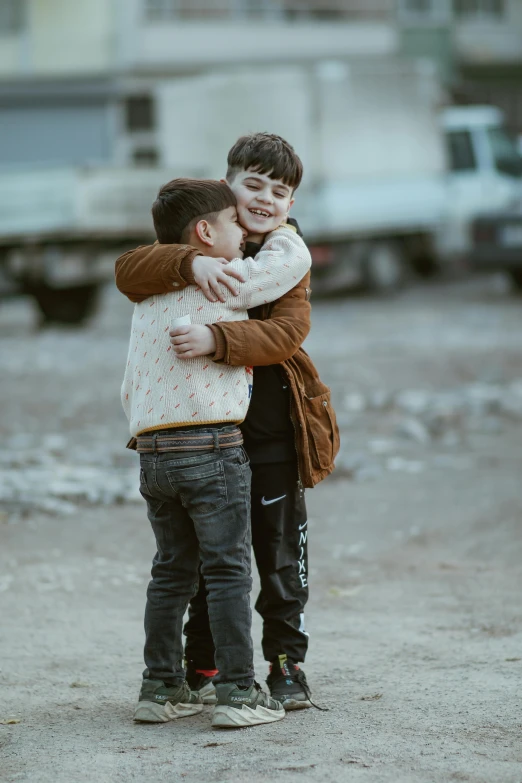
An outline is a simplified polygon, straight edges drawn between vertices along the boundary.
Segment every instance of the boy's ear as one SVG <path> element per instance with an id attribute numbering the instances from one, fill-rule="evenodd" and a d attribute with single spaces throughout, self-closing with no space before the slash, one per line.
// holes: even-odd
<path id="1" fill-rule="evenodd" d="M 286 218 L 290 217 L 289 216 L 290 210 L 294 203 L 295 202 L 295 198 L 292 198 L 289 203 L 288 209 L 287 211 Z"/>
<path id="2" fill-rule="evenodd" d="M 200 242 L 210 247 L 214 246 L 214 239 L 212 227 L 210 223 L 206 220 L 202 219 L 203 220 L 198 221 L 194 228 L 197 237 Z"/>
<path id="3" fill-rule="evenodd" d="M 219 181 L 222 183 L 227 184 L 229 184 L 226 178 L 221 178 Z"/>

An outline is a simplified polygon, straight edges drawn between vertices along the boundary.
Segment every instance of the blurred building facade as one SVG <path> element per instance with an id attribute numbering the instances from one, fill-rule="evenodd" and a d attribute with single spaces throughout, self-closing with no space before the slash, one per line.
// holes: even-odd
<path id="1" fill-rule="evenodd" d="M 522 135 L 522 0 L 459 0 L 456 5 L 458 13 L 454 30 L 455 49 L 458 56 L 458 73 L 454 83 L 457 97 L 472 103 L 491 103 L 496 105 L 504 112 L 507 124 L 514 134 Z"/>
<path id="2" fill-rule="evenodd" d="M 518 135 L 522 135 L 522 0 L 398 0 L 398 21 L 401 40 L 400 49 L 403 54 L 416 57 L 429 57 L 436 62 L 444 79 L 449 86 L 456 102 L 494 104 L 504 112 L 508 127 Z"/>
<path id="3" fill-rule="evenodd" d="M 256 67 L 262 80 L 264 65 L 346 61 L 352 58 L 398 57 L 427 59 L 436 64 L 444 81 L 460 101 L 497 103 L 506 113 L 509 126 L 522 134 L 522 0 L 74 0 L 0 0 L 0 111 L 2 131 L 0 166 L 31 166 L 39 164 L 89 164 L 94 163 L 159 164 L 154 87 L 159 81 L 229 68 Z"/>

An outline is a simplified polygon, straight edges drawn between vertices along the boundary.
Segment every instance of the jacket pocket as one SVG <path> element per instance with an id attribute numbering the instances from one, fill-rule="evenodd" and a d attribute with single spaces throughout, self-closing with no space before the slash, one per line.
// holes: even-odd
<path id="1" fill-rule="evenodd" d="M 339 434 L 334 410 L 331 404 L 331 394 L 329 390 L 318 396 L 314 397 L 305 397 L 306 428 L 310 445 L 310 455 L 313 467 L 317 469 L 325 469 L 331 466 L 339 450 Z"/>

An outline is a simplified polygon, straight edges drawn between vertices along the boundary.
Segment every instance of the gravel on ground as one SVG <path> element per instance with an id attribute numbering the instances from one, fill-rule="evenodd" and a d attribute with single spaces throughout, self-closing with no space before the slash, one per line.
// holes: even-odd
<path id="1" fill-rule="evenodd" d="M 209 707 L 201 715 L 158 726 L 134 725 L 131 718 L 141 679 L 144 601 L 154 543 L 137 488 L 136 455 L 126 451 L 127 425 L 118 400 L 132 306 L 108 288 L 99 314 L 86 328 L 36 331 L 32 306 L 24 300 L 5 303 L 0 310 L 0 363 L 3 381 L 2 449 L 0 456 L 0 603 L 0 782 L 5 783 L 92 783 L 177 781 L 227 783 L 238 781 L 409 783 L 517 783 L 521 782 L 522 568 L 522 302 L 488 276 L 452 285 L 438 284 L 413 288 L 389 300 L 354 298 L 314 301 L 312 334 L 305 345 L 332 390 L 343 436 L 337 472 L 308 494 L 311 596 L 306 615 L 311 647 L 304 667 L 319 709 L 289 713 L 283 722 L 234 732 L 211 730 Z M 259 650 L 260 621 L 254 618 L 257 678 L 264 680 L 267 670 Z"/>

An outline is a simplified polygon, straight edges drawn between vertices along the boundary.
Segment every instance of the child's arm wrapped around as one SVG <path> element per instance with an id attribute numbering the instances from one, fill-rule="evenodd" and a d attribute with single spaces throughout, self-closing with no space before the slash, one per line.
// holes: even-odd
<path id="1" fill-rule="evenodd" d="M 239 321 L 221 321 L 219 325 L 209 324 L 214 334 L 216 349 L 212 359 L 236 366 L 251 365 L 256 366 L 276 364 L 293 356 L 309 333 L 310 327 L 310 275 L 308 271 L 296 286 L 285 292 L 278 287 L 279 298 L 263 308 L 263 320 Z M 182 289 L 195 282 L 191 267 L 194 259 L 201 253 L 190 245 L 171 245 L 155 243 L 151 246 L 141 246 L 120 256 L 116 262 L 116 284 L 119 290 L 133 302 L 140 302 L 155 294 L 162 294 Z M 300 248 L 309 261 L 309 254 L 302 240 L 290 238 L 289 242 Z M 257 260 L 248 259 L 248 264 L 260 263 L 257 255 Z"/>
<path id="2" fill-rule="evenodd" d="M 263 308 L 262 320 L 254 319 L 242 321 L 229 321 L 209 325 L 214 335 L 216 346 L 215 354 L 210 358 L 234 366 L 266 366 L 283 362 L 295 354 L 306 338 L 310 330 L 310 316 L 311 312 L 310 297 L 310 273 L 308 272 L 298 285 L 271 304 Z"/>

